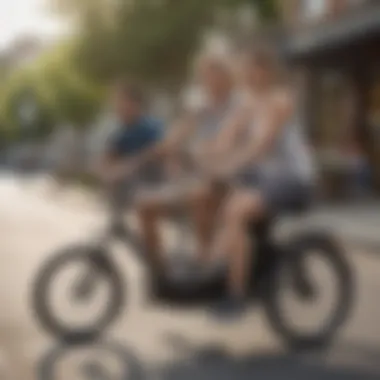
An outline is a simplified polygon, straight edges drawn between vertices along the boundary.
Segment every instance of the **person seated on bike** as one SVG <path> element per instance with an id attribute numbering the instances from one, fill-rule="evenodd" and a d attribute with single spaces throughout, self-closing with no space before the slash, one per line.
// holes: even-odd
<path id="1" fill-rule="evenodd" d="M 114 229 L 123 231 L 122 214 L 119 210 L 128 195 L 128 190 L 132 184 L 123 183 L 135 175 L 138 177 L 144 169 L 140 167 L 150 158 L 155 157 L 157 144 L 162 140 L 163 132 L 163 128 L 162 124 L 159 120 L 148 115 L 145 102 L 145 95 L 143 89 L 137 84 L 122 80 L 116 86 L 115 95 L 113 101 L 116 115 L 119 120 L 119 127 L 111 137 L 105 154 L 103 155 L 97 168 L 98 173 L 101 178 L 112 187 L 113 201 L 112 199 L 114 211 L 118 218 Z M 139 212 L 140 221 L 143 227 L 150 222 L 146 220 L 145 213 Z"/>
<path id="2" fill-rule="evenodd" d="M 283 71 L 275 52 L 266 46 L 257 47 L 244 55 L 242 71 L 247 95 L 240 109 L 227 125 L 223 143 L 228 148 L 229 134 L 243 133 L 245 137 L 244 141 L 236 147 L 233 153 L 226 155 L 219 151 L 219 167 L 209 168 L 217 178 L 236 178 L 236 186 L 232 186 L 231 191 L 225 201 L 222 219 L 223 225 L 216 235 L 211 254 L 225 254 L 228 259 L 229 270 L 227 299 L 222 301 L 216 308 L 221 317 L 237 317 L 245 308 L 246 287 L 250 273 L 251 242 L 247 232 L 247 226 L 269 215 L 276 214 L 297 205 L 308 201 L 312 193 L 314 176 L 311 155 L 303 138 L 296 115 L 295 97 L 291 88 L 283 79 Z"/>
<path id="3" fill-rule="evenodd" d="M 185 146 L 194 148 L 193 153 L 200 160 L 207 160 L 208 153 L 213 150 L 214 141 L 225 121 L 237 104 L 232 67 L 226 57 L 218 55 L 204 55 L 198 62 L 197 70 L 200 86 L 205 95 L 205 99 L 199 104 L 186 104 L 180 114 L 179 121 L 173 125 L 171 132 L 162 144 L 167 158 L 174 170 L 180 169 L 180 156 L 179 151 Z M 209 186 L 205 185 L 191 193 L 184 195 L 180 202 L 188 205 L 189 211 L 192 215 L 199 245 L 197 250 L 199 262 L 202 264 L 207 259 L 213 226 L 214 217 L 221 199 L 219 192 L 214 192 Z M 159 222 L 170 206 L 167 200 L 161 200 L 159 196 L 143 203 L 143 208 L 149 225 L 145 232 L 145 238 L 148 249 L 156 255 L 161 256 L 162 249 L 159 231 Z M 182 196 L 176 195 L 177 201 Z"/>

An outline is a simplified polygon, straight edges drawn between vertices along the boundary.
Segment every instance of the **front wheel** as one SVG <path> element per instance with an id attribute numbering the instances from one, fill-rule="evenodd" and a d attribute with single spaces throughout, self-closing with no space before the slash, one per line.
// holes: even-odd
<path id="1" fill-rule="evenodd" d="M 96 338 L 114 320 L 121 310 L 123 302 L 123 284 L 118 271 L 103 249 L 90 246 L 74 246 L 62 250 L 45 264 L 37 275 L 36 283 L 33 289 L 32 306 L 39 322 L 46 331 L 63 340 L 70 342 L 78 342 L 89 341 Z"/>
<path id="2" fill-rule="evenodd" d="M 269 322 L 274 331 L 285 341 L 287 345 L 294 349 L 322 348 L 330 343 L 349 316 L 352 307 L 354 295 L 353 277 L 350 266 L 340 246 L 328 234 L 307 233 L 294 239 L 283 253 L 282 262 L 273 274 L 268 284 L 264 301 L 264 307 Z M 330 299 L 328 312 L 320 310 L 328 304 L 320 300 Z"/>

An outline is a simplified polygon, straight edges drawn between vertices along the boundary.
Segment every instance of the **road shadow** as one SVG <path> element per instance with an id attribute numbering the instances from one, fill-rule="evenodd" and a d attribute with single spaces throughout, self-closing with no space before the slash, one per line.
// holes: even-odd
<path id="1" fill-rule="evenodd" d="M 179 337 L 171 337 L 170 340 L 176 353 L 182 351 L 185 357 L 182 361 L 169 364 L 160 368 L 156 374 L 156 378 L 167 380 L 215 379 L 222 380 L 249 380 L 253 379 L 278 380 L 288 379 L 295 380 L 319 380 L 323 379 L 330 380 L 371 380 L 380 379 L 380 347 L 373 347 L 363 344 L 345 342 L 326 352 L 293 353 L 265 352 L 258 352 L 242 355 L 233 355 L 228 351 L 218 347 L 211 347 L 195 348 Z"/>
<path id="2" fill-rule="evenodd" d="M 380 371 L 376 372 L 349 368 L 329 366 L 322 362 L 290 355 L 285 355 L 269 353 L 258 354 L 235 358 L 225 352 L 212 349 L 205 349 L 194 357 L 190 358 L 183 362 L 172 364 L 166 367 L 160 369 L 157 378 L 164 380 L 188 380 L 195 379 L 244 380 L 258 379 L 269 380 L 281 380 L 285 379 L 298 380 L 319 380 L 323 379 L 330 380 L 371 380 L 380 379 Z"/>
<path id="3" fill-rule="evenodd" d="M 124 344 L 101 342 L 87 346 L 59 346 L 49 351 L 40 364 L 37 380 L 56 380 L 69 378 L 67 368 L 63 367 L 64 377 L 59 377 L 57 369 L 65 360 L 74 358 L 87 350 L 93 352 L 84 359 L 80 358 L 77 362 L 77 377 L 70 376 L 70 380 L 186 380 L 210 380 L 214 379 L 223 380 L 282 380 L 286 379 L 297 380 L 380 380 L 380 347 L 372 348 L 366 345 L 345 343 L 324 354 L 319 353 L 297 354 L 270 352 L 262 352 L 235 356 L 220 347 L 208 347 L 196 348 L 178 338 L 169 341 L 176 353 L 181 356 L 181 360 L 176 359 L 163 363 L 155 363 L 147 365 L 131 348 Z M 119 368 L 118 374 L 110 369 L 110 356 L 114 359 L 114 366 Z M 346 360 L 331 360 L 334 355 L 343 356 Z M 353 362 L 352 357 L 357 358 Z"/>
<path id="4" fill-rule="evenodd" d="M 151 378 L 146 372 L 145 365 L 141 363 L 138 357 L 131 348 L 126 345 L 113 342 L 97 342 L 92 344 L 76 345 L 72 345 L 60 344 L 50 349 L 40 361 L 37 366 L 36 380 L 124 380 L 143 380 Z"/>

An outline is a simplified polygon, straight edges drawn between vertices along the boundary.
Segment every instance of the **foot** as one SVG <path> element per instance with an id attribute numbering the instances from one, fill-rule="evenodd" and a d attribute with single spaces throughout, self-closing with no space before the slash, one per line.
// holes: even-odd
<path id="1" fill-rule="evenodd" d="M 232 322 L 242 317 L 244 314 L 247 308 L 246 300 L 242 297 L 234 297 L 230 296 L 217 304 L 213 310 L 215 317 L 221 320 L 228 322 Z"/>

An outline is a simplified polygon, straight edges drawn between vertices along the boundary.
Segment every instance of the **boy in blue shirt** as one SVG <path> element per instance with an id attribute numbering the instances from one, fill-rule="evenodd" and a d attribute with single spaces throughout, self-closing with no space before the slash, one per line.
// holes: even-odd
<path id="1" fill-rule="evenodd" d="M 128 189 L 131 187 L 122 186 L 123 182 L 127 181 L 136 175 L 140 176 L 146 174 L 145 170 L 142 166 L 151 159 L 157 157 L 161 139 L 163 135 L 163 130 L 161 122 L 147 115 L 143 91 L 137 85 L 126 83 L 122 83 L 117 86 L 114 101 L 115 111 L 120 122 L 120 126 L 109 142 L 105 155 L 101 159 L 99 170 L 100 177 L 113 188 L 113 205 L 115 213 L 120 217 L 114 226 L 117 231 L 122 231 L 122 216 L 119 210 L 128 194 Z M 149 213 L 139 211 L 139 216 L 142 230 L 147 247 L 145 248 L 149 253 L 154 251 L 149 245 L 152 240 L 150 234 L 152 222 Z M 162 264 L 158 257 L 152 257 L 158 265 Z"/>
<path id="2" fill-rule="evenodd" d="M 104 179 L 111 181 L 121 179 L 129 174 L 144 161 L 148 159 L 150 155 L 154 157 L 156 143 L 161 140 L 163 129 L 160 121 L 147 115 L 146 113 L 144 95 L 141 89 L 135 85 L 123 83 L 117 87 L 114 101 L 115 111 L 121 125 L 111 139 L 106 153 L 102 161 L 102 168 L 101 173 Z"/>

